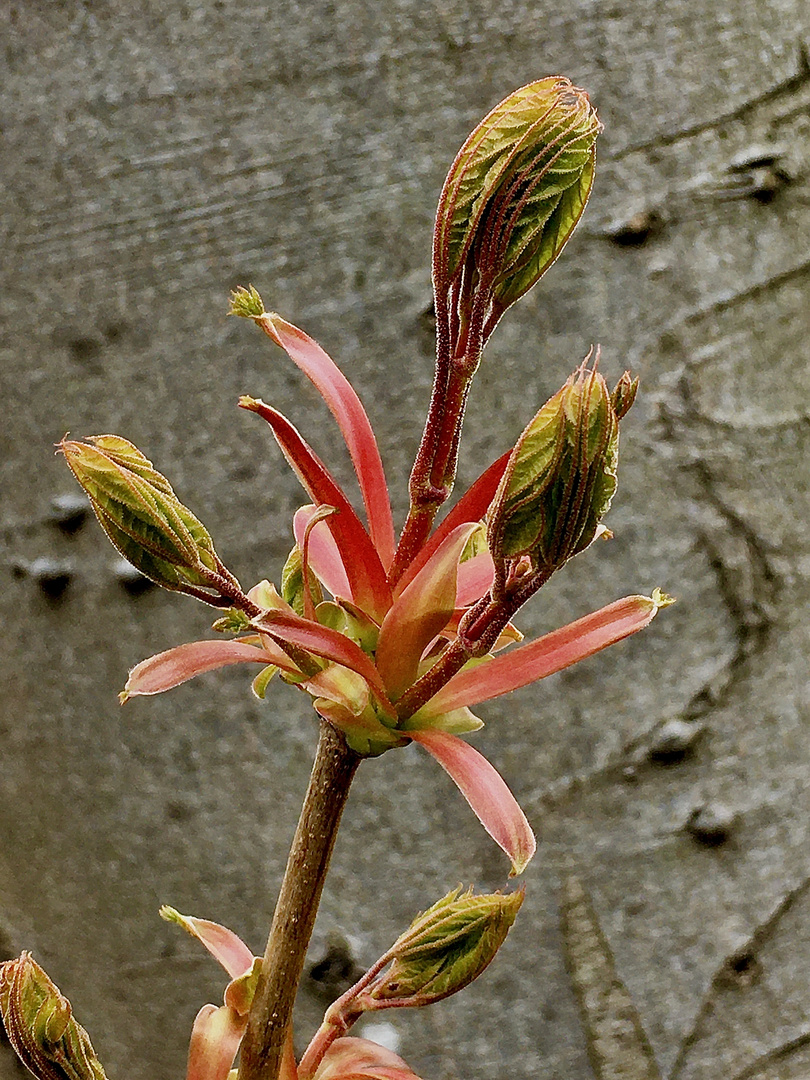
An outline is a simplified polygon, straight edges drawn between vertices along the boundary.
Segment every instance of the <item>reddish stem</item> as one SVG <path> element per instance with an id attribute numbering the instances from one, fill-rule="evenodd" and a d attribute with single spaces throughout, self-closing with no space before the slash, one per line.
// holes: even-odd
<path id="1" fill-rule="evenodd" d="M 453 327 L 449 297 L 436 297 L 437 331 L 437 352 L 436 371 L 426 424 L 409 482 L 410 508 L 389 575 L 389 582 L 394 586 L 428 539 L 438 510 L 451 493 L 456 473 L 460 435 L 469 384 L 479 364 L 484 342 L 483 336 L 489 302 L 489 289 L 479 280 L 468 324 Z M 453 298 L 454 310 L 460 300 Z"/>
<path id="2" fill-rule="evenodd" d="M 442 654 L 435 664 L 403 694 L 397 703 L 397 712 L 400 720 L 408 719 L 433 697 L 471 658 L 485 655 L 493 646 L 513 615 L 549 578 L 554 569 L 547 569 L 528 574 L 514 582 L 500 598 L 494 599 L 489 592 L 469 609 L 459 624 L 458 637 Z"/>
<path id="3" fill-rule="evenodd" d="M 298 1080 L 311 1080 L 326 1052 L 337 1038 L 344 1036 L 365 1010 L 357 1001 L 358 997 L 377 976 L 394 958 L 388 951 L 368 969 L 358 981 L 330 1005 L 319 1028 L 302 1057 L 298 1067 Z"/>

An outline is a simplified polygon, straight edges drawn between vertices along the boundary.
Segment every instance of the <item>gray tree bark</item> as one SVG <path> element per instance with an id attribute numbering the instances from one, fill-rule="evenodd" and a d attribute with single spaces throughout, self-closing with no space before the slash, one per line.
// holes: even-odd
<path id="1" fill-rule="evenodd" d="M 593 201 L 562 259 L 496 331 L 470 397 L 459 489 L 506 447 L 596 340 L 611 379 L 628 366 L 642 378 L 641 398 L 624 423 L 619 492 L 608 522 L 616 539 L 575 561 L 529 606 L 519 625 L 528 635 L 552 628 L 627 593 L 663 587 L 679 600 L 639 636 L 540 685 L 480 709 L 487 725 L 475 741 L 503 773 L 540 835 L 521 916 L 493 968 L 462 997 L 359 1033 L 388 1040 L 426 1078 L 593 1076 L 558 929 L 560 879 L 572 864 L 590 891 L 605 937 L 663 1073 L 679 1079 L 803 1077 L 810 1071 L 810 898 L 808 686 L 810 340 L 810 9 L 800 0 L 485 1 L 129 2 L 118 0 L 6 0 L 0 7 L 3 42 L 2 113 L 2 563 L 0 949 L 9 956 L 29 947 L 71 1000 L 112 1077 L 181 1076 L 193 1013 L 225 985 L 217 967 L 156 915 L 160 902 L 228 924 L 260 953 L 317 736 L 308 702 L 285 686 L 256 701 L 240 668 L 119 709 L 115 694 L 138 659 L 208 632 L 209 613 L 188 600 L 153 591 L 133 596 L 98 528 L 65 528 L 71 477 L 51 447 L 61 437 L 116 431 L 142 447 L 211 530 L 221 556 L 245 584 L 279 577 L 300 492 L 262 424 L 234 408 L 240 392 L 263 396 L 291 417 L 344 479 L 350 475 L 332 419 L 279 351 L 242 321 L 224 318 L 230 288 L 253 282 L 273 308 L 320 340 L 356 385 L 378 432 L 400 519 L 432 373 L 429 268 L 432 215 L 446 169 L 472 125 L 510 89 L 546 74 L 566 74 L 589 91 L 605 124 Z M 364 764 L 352 794 L 318 924 L 296 1026 L 302 1042 L 343 977 L 374 959 L 414 915 L 460 881 L 500 888 L 505 862 L 438 767 L 413 748 Z M 10 1055 L 0 1056 L 0 1075 L 17 1075 Z"/>

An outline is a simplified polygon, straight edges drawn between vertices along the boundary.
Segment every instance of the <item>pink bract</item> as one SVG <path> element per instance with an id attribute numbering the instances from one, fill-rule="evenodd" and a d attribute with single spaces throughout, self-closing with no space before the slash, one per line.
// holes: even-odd
<path id="1" fill-rule="evenodd" d="M 430 536 L 393 587 L 386 577 L 394 555 L 390 502 L 374 433 L 358 396 L 326 352 L 304 332 L 277 316 L 265 314 L 255 320 L 314 383 L 338 422 L 355 469 L 369 523 L 364 525 L 342 488 L 299 433 L 281 413 L 257 399 L 241 398 L 240 405 L 264 418 L 313 502 L 295 514 L 294 531 L 299 548 L 306 548 L 305 574 L 313 576 L 334 600 L 328 612 L 343 611 L 344 631 L 322 623 L 310 599 L 303 615 L 281 601 L 250 622 L 256 634 L 231 641 L 204 641 L 178 646 L 138 664 L 129 675 L 123 698 L 164 691 L 200 674 L 235 663 L 254 662 L 279 668 L 313 696 L 319 714 L 344 731 L 350 746 L 370 755 L 411 740 L 420 743 L 451 776 L 486 829 L 512 860 L 513 872 L 522 872 L 534 852 L 535 841 L 525 816 L 495 769 L 458 735 L 481 726 L 468 707 L 507 693 L 566 668 L 646 627 L 667 598 L 628 596 L 543 637 L 498 655 L 471 659 L 412 714 L 398 715 L 397 703 L 455 640 L 463 613 L 488 593 L 493 581 L 493 558 L 484 550 L 465 558 L 465 549 L 479 526 L 504 474 L 510 455 L 503 455 L 483 473 Z M 297 667 L 301 652 L 314 659 L 318 677 Z M 490 653 L 520 636 L 507 626 Z"/>

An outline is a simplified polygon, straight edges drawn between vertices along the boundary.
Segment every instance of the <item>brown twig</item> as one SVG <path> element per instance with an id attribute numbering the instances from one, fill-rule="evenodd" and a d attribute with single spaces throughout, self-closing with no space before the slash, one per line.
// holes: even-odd
<path id="1" fill-rule="evenodd" d="M 320 738 L 307 792 L 288 860 L 271 927 L 258 984 L 241 1050 L 239 1080 L 277 1080 L 297 989 L 336 835 L 353 777 L 361 758 L 347 746 L 342 735 L 325 721 L 321 721 Z"/>

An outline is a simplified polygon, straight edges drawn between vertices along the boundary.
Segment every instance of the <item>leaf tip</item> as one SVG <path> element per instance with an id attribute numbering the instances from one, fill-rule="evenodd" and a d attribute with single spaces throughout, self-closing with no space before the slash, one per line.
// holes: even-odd
<path id="1" fill-rule="evenodd" d="M 672 605 L 677 602 L 676 598 L 664 592 L 659 588 L 655 588 L 652 593 L 652 601 L 655 606 L 656 612 L 661 609 Z"/>
<path id="2" fill-rule="evenodd" d="M 253 286 L 249 284 L 247 288 L 240 286 L 230 293 L 228 315 L 257 319 L 265 313 L 264 305 L 261 296 Z"/>
<path id="3" fill-rule="evenodd" d="M 512 861 L 512 865 L 509 875 L 510 879 L 521 876 L 536 853 L 536 840 L 532 831 L 530 829 L 524 845 L 521 849 L 509 853 Z"/>

